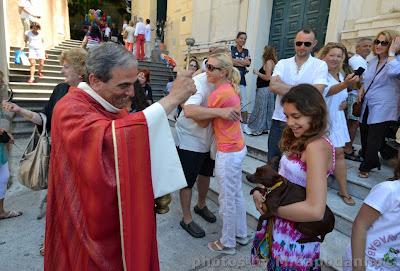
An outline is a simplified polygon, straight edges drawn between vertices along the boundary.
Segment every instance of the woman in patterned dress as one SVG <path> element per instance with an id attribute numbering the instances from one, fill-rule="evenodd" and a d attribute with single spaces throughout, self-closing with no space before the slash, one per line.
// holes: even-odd
<path id="1" fill-rule="evenodd" d="M 279 173 L 291 182 L 306 187 L 306 200 L 278 208 L 278 216 L 273 219 L 272 234 L 273 239 L 271 249 L 267 256 L 268 260 L 267 270 L 291 271 L 320 270 L 320 243 L 314 242 L 301 244 L 296 241 L 303 235 L 295 229 L 295 222 L 305 222 L 318 221 L 322 219 L 325 211 L 327 196 L 327 176 L 333 171 L 335 162 L 334 148 L 325 134 L 327 127 L 327 111 L 324 99 L 316 88 L 307 84 L 302 84 L 292 88 L 281 100 L 287 120 L 287 125 L 281 138 L 280 147 L 283 152 L 279 168 Z M 256 190 L 253 195 L 257 209 L 262 213 L 262 194 Z M 256 233 L 254 243 L 260 240 L 260 233 L 265 232 L 268 223 L 264 223 L 262 229 Z M 260 259 L 257 254 L 257 249 L 252 249 L 252 263 L 257 264 Z"/>

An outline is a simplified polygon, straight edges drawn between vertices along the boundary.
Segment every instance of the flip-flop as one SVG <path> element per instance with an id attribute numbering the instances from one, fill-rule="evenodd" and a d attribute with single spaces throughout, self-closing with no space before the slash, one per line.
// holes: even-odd
<path id="1" fill-rule="evenodd" d="M 337 194 L 340 198 L 341 196 L 342 201 L 346 204 L 350 206 L 354 206 L 355 205 L 355 201 L 353 200 L 351 196 L 345 196 L 341 194 L 340 193 L 338 190 Z"/>
<path id="2" fill-rule="evenodd" d="M 5 213 L 5 215 L 0 216 L 0 220 L 4 219 L 8 219 L 17 217 L 22 215 L 23 213 L 19 211 L 9 211 Z"/>
<path id="3" fill-rule="evenodd" d="M 215 240 L 217 241 L 209 242 L 208 244 L 208 248 L 212 251 L 227 254 L 232 255 L 236 254 L 236 249 L 234 248 L 229 248 L 225 247 L 221 244 L 220 246 L 219 241 L 220 240 Z"/>
<path id="4" fill-rule="evenodd" d="M 357 155 L 356 157 L 355 152 L 355 151 L 350 152 L 352 153 L 346 153 L 346 152 L 344 153 L 345 159 L 353 161 L 362 162 L 362 161 L 361 157 Z"/>

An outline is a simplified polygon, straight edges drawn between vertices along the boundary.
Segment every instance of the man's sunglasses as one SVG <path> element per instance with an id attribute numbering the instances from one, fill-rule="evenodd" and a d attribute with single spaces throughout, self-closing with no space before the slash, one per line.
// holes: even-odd
<path id="1" fill-rule="evenodd" d="M 313 44 L 310 42 L 306 42 L 298 41 L 294 43 L 296 44 L 295 45 L 299 47 L 303 45 L 303 43 L 305 47 L 309 47 Z"/>
<path id="2" fill-rule="evenodd" d="M 212 71 L 217 70 L 221 70 L 221 68 L 220 67 L 216 67 L 211 64 L 206 63 L 208 64 L 206 64 L 206 69 L 212 72 Z"/>
<path id="3" fill-rule="evenodd" d="M 381 41 L 377 39 L 375 39 L 374 42 L 375 45 L 377 45 L 381 44 L 381 46 L 388 46 L 389 44 L 389 42 L 387 41 Z"/>

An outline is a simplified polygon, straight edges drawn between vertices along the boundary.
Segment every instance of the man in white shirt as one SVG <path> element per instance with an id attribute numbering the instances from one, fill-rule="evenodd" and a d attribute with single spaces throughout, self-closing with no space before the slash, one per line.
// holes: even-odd
<path id="1" fill-rule="evenodd" d="M 136 58 L 139 60 L 143 60 L 144 58 L 144 49 L 145 35 L 146 27 L 144 23 L 143 22 L 143 18 L 139 17 L 138 22 L 136 25 L 134 34 L 136 41 Z"/>
<path id="2" fill-rule="evenodd" d="M 276 65 L 270 81 L 270 87 L 271 91 L 277 94 L 275 105 L 275 109 L 273 114 L 271 127 L 268 140 L 268 160 L 272 159 L 275 156 L 281 156 L 281 152 L 279 148 L 279 143 L 283 130 L 286 125 L 286 120 L 281 103 L 282 96 L 288 92 L 293 86 L 304 83 L 313 84 L 321 93 L 327 84 L 328 68 L 325 62 L 311 56 L 311 53 L 317 42 L 314 31 L 310 29 L 304 28 L 297 33 L 294 42 L 296 55 L 287 59 L 280 60 Z"/>
<path id="3" fill-rule="evenodd" d="M 353 104 L 357 101 L 358 97 L 358 91 L 359 90 L 355 89 L 348 93 L 347 104 L 347 120 L 348 130 L 350 138 L 350 142 L 346 143 L 344 148 L 345 158 L 356 161 L 361 161 L 360 157 L 354 153 L 353 148 L 353 144 L 354 140 L 359 124 L 359 117 L 355 117 L 352 113 Z M 371 52 L 372 46 L 372 40 L 368 38 L 362 38 L 357 41 L 356 47 L 356 54 L 349 59 L 349 63 L 353 70 L 357 70 L 360 66 L 365 69 L 364 74 L 367 69 L 368 63 L 366 59 Z"/>
<path id="4" fill-rule="evenodd" d="M 105 43 L 106 42 L 110 40 L 111 34 L 111 30 L 108 24 L 106 22 L 105 27 L 103 39 Z"/>
<path id="5" fill-rule="evenodd" d="M 214 137 L 211 123 L 205 128 L 200 127 L 195 120 L 200 116 L 209 116 L 213 118 L 218 117 L 229 120 L 233 114 L 238 118 L 241 116 L 238 110 L 232 107 L 222 108 L 212 108 L 211 114 L 207 105 L 208 97 L 214 89 L 213 85 L 208 83 L 206 73 L 202 73 L 193 77 L 196 88 L 196 93 L 187 100 L 183 107 L 183 111 L 179 116 L 175 125 L 177 136 L 177 147 L 182 166 L 188 186 L 180 190 L 180 200 L 182 209 L 183 217 L 180 223 L 181 227 L 186 230 L 189 234 L 196 238 L 200 238 L 205 236 L 205 232 L 198 224 L 193 221 L 190 209 L 193 185 L 197 180 L 198 196 L 198 202 L 193 211 L 212 224 L 216 221 L 216 216 L 206 207 L 206 198 L 209 187 L 210 178 L 213 174 L 214 166 L 214 161 L 210 152 Z M 217 48 L 213 52 L 221 52 L 228 53 L 226 48 Z"/>
<path id="6" fill-rule="evenodd" d="M 23 27 L 24 30 L 23 35 L 25 35 L 25 32 L 29 31 L 31 23 L 35 20 L 35 18 L 39 19 L 40 17 L 36 12 L 33 2 L 30 0 L 20 0 L 18 5 L 19 7 L 19 11 L 21 20 Z"/>
<path id="7" fill-rule="evenodd" d="M 151 53 L 151 31 L 152 31 L 150 23 L 150 19 L 146 19 L 145 34 L 145 59 L 150 59 Z"/>

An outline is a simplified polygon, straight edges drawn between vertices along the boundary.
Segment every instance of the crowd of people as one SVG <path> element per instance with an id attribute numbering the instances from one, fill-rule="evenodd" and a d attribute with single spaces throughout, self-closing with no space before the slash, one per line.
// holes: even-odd
<path id="1" fill-rule="evenodd" d="M 371 170 L 380 167 L 379 152 L 384 153 L 385 138 L 391 126 L 398 122 L 400 93 L 400 34 L 391 30 L 380 31 L 374 40 L 360 39 L 356 46 L 356 54 L 349 58 L 346 48 L 340 43 L 329 42 L 313 55 L 317 42 L 313 29 L 300 29 L 294 40 L 295 56 L 278 61 L 275 48 L 268 46 L 264 47 L 262 67 L 253 71 L 257 77 L 256 104 L 249 118 L 245 75 L 251 63 L 249 51 L 244 48 L 248 34 L 240 31 L 236 37 L 236 45 L 229 48 L 210 48 L 209 56 L 200 65 L 196 58 L 188 59 L 188 70 L 171 82 L 167 96 L 157 102 L 153 101 L 148 70 L 139 70 L 132 52 L 136 42 L 136 59 L 145 58 L 143 45 L 147 39 L 143 21 L 140 17 L 136 24 L 132 21 L 124 27 L 125 46 L 111 42 L 96 44 L 89 33 L 85 46 L 91 49 L 73 49 L 62 54 L 60 59 L 66 81 L 56 87 L 44 112 L 49 119 L 52 141 L 45 240 L 43 249 L 45 270 L 159 270 L 152 175 L 168 178 L 152 161 L 166 156 L 155 133 L 162 133 L 166 143 L 171 136 L 166 115 L 181 106 L 176 122 L 176 150 L 168 154 L 168 159 L 178 159 L 177 168 L 182 168 L 186 182 L 179 192 L 182 215 L 179 225 L 194 238 L 205 237 L 206 231 L 193 220 L 191 209 L 192 190 L 196 182 L 199 196 L 193 211 L 209 223 L 215 223 L 218 217 L 207 208 L 206 199 L 213 174 L 219 187 L 219 217 L 222 221 L 221 237 L 207 244 L 212 252 L 232 255 L 236 254 L 236 245 L 260 244 L 269 228 L 273 237 L 264 255 L 257 248 L 251 251 L 252 264 L 268 259 L 267 270 L 321 270 L 319 242 L 298 243 L 302 233 L 296 229 L 296 222 L 322 221 L 327 203 L 328 175 L 334 175 L 339 185 L 338 196 L 348 205 L 356 204 L 347 191 L 347 174 L 345 158 L 360 162 L 358 177 L 367 179 Z M 399 241 L 400 183 L 397 179 L 379 184 L 372 189 L 361 208 L 353 226 L 351 244 L 344 258 L 351 270 L 372 270 L 377 267 L 387 270 L 399 270 Z M 291 182 L 307 189 L 305 200 L 278 208 L 276 217 L 262 225 L 253 238 L 248 232 L 242 182 L 242 167 L 247 151 L 243 131 L 256 135 L 268 132 L 268 160 L 280 157 L 279 174 Z M 10 102 L 3 102 L 3 110 L 16 113 L 38 125 L 43 125 L 40 115 Z M 266 195 L 256 189 L 252 195 L 257 210 L 262 214 Z M 360 122 L 361 150 L 357 153 L 351 146 Z M 353 105 L 363 100 L 360 119 L 352 113 Z M 21 215 L 2 210 L 0 219 Z M 382 236 L 388 242 L 374 244 Z M 399 163 L 395 171 L 396 178 L 400 176 Z M 364 68 L 364 73 L 359 72 L 359 66 Z M 371 48 L 374 56 L 369 58 Z"/>

